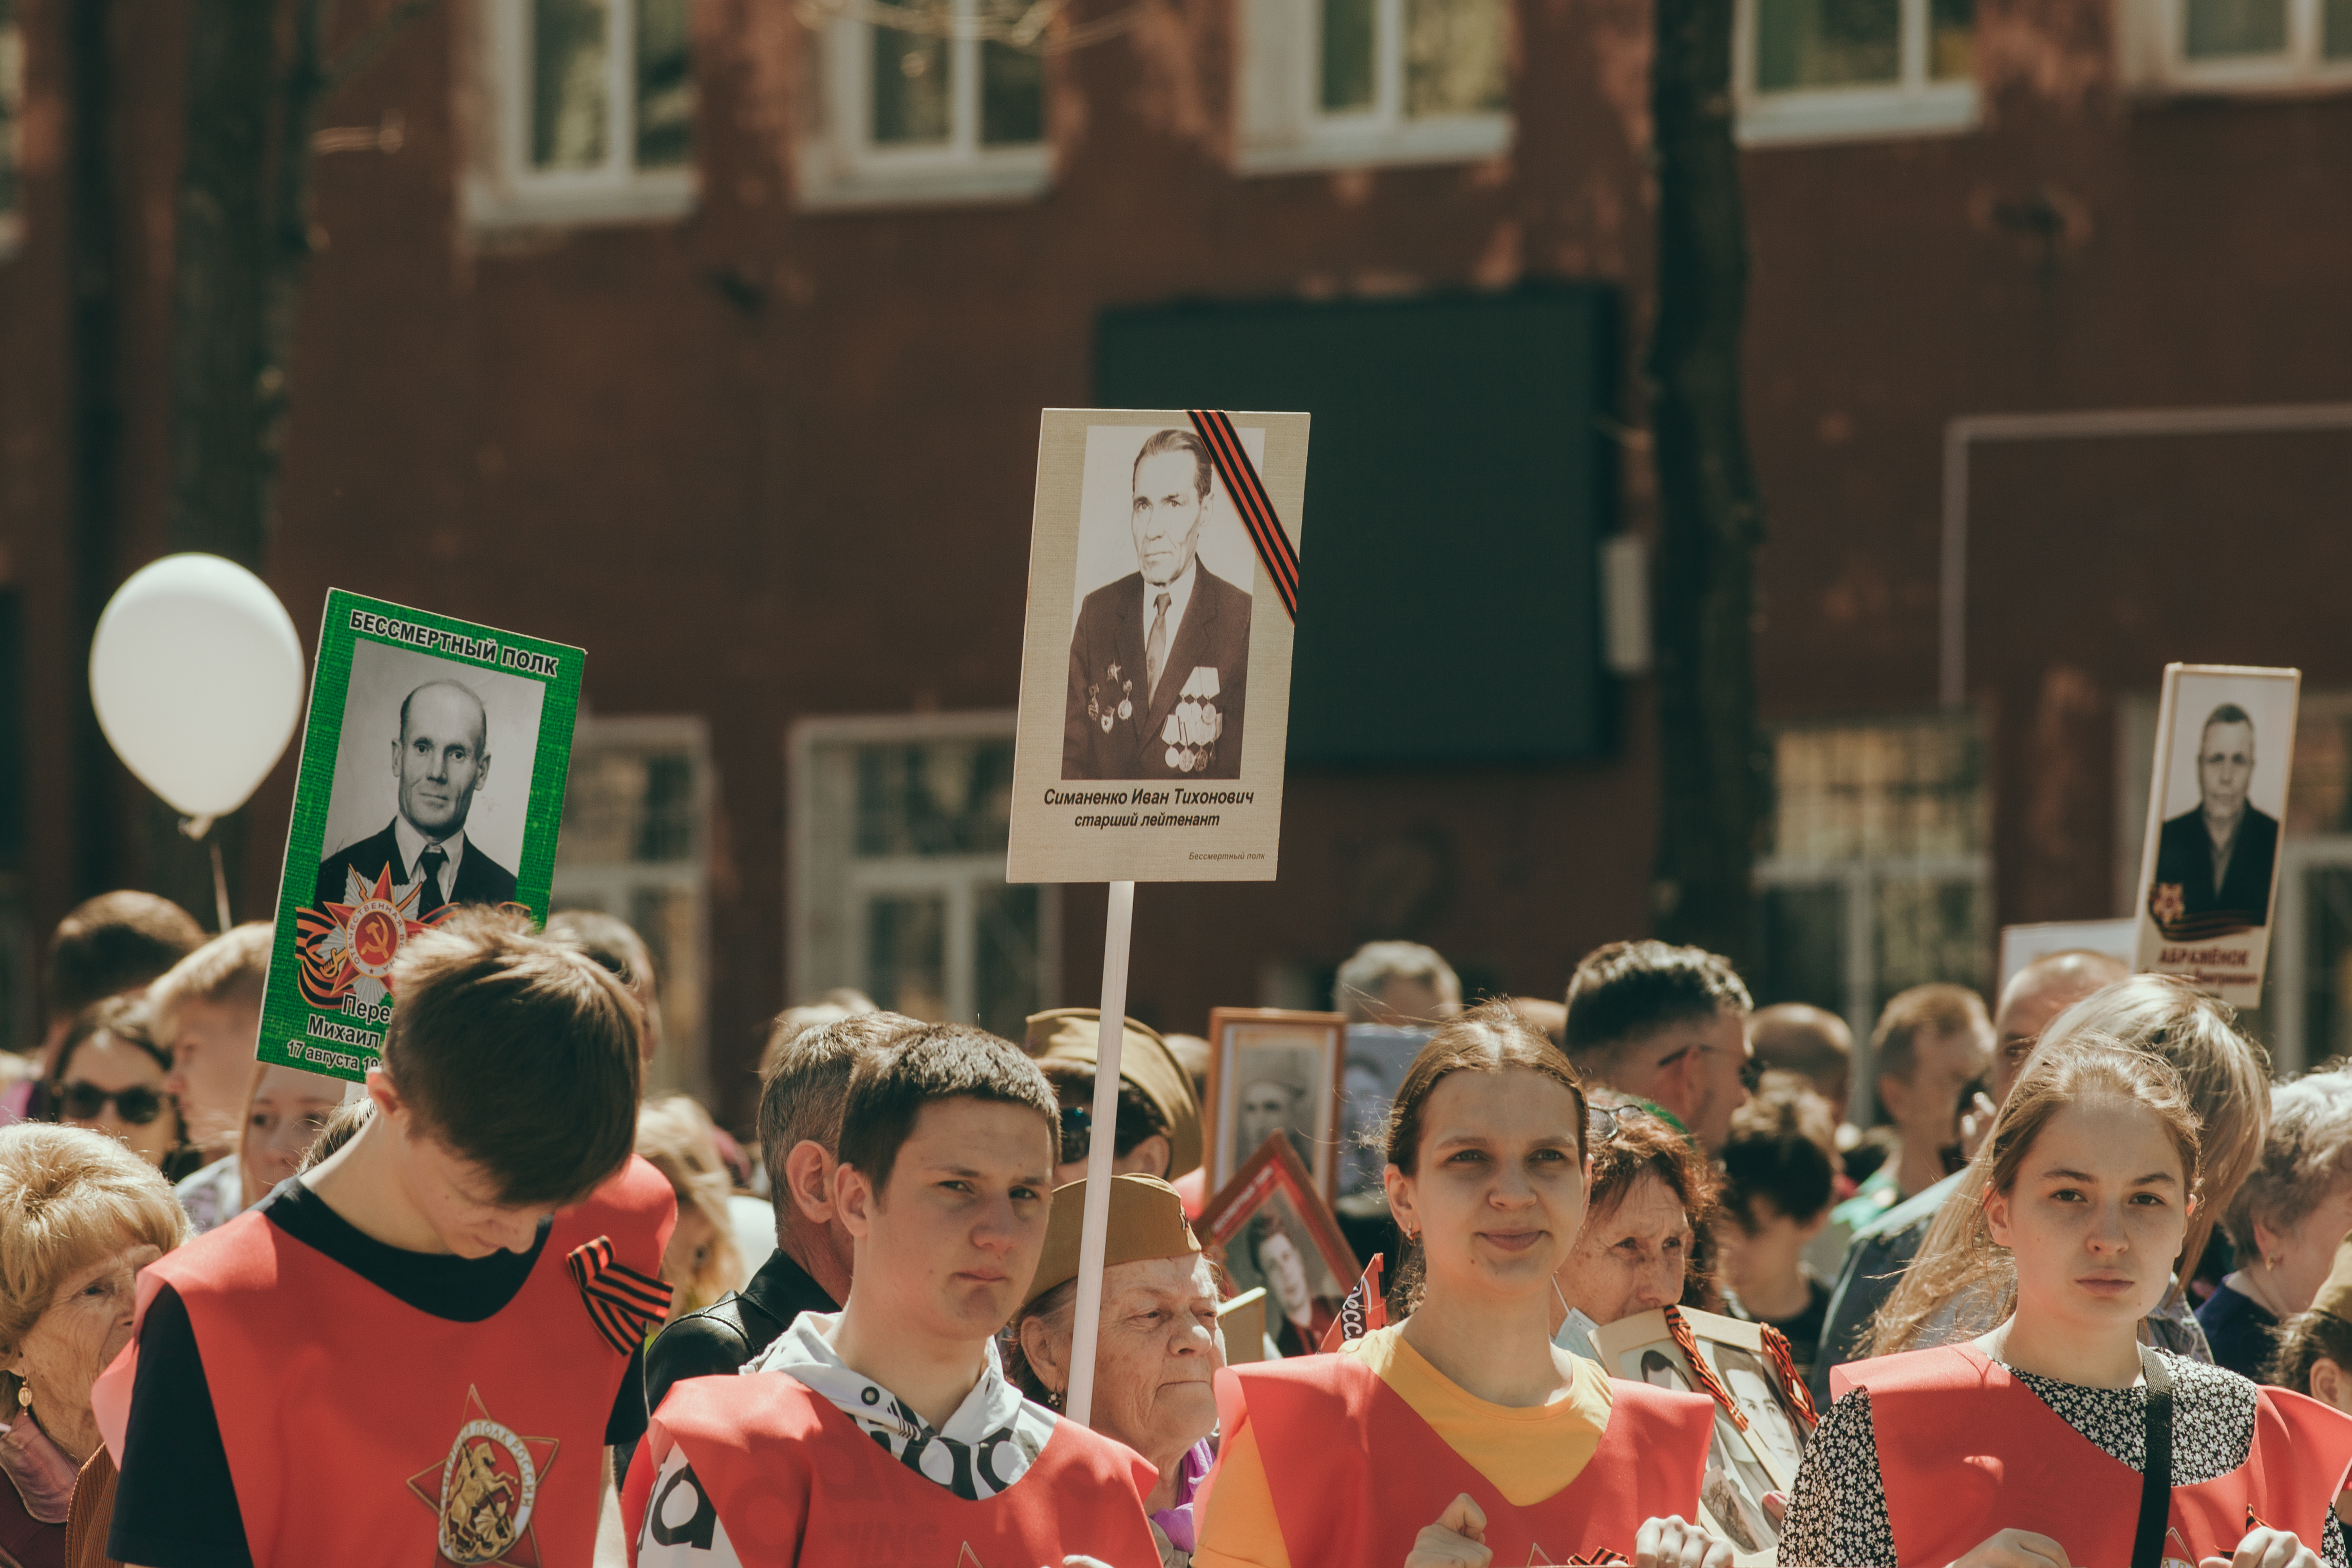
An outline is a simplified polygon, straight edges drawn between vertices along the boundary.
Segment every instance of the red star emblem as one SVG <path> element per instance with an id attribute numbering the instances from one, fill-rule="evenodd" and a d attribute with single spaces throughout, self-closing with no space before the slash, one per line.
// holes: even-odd
<path id="1" fill-rule="evenodd" d="M 559 1439 L 520 1437 L 491 1418 L 476 1388 L 469 1386 L 461 1425 L 446 1456 L 408 1478 L 409 1490 L 437 1515 L 436 1568 L 546 1568 L 537 1545 L 533 1520 L 546 1476 L 557 1458 Z"/>
<path id="2" fill-rule="evenodd" d="M 302 986 L 307 998 L 315 1006 L 332 1009 L 362 976 L 382 981 L 406 939 L 436 925 L 439 915 L 422 919 L 415 915 L 425 882 L 422 875 L 404 888 L 393 883 L 388 865 L 379 872 L 372 886 L 352 874 L 344 902 L 327 901 L 320 910 L 302 909 L 297 915 Z"/>
<path id="3" fill-rule="evenodd" d="M 2150 913 L 2160 925 L 2181 920 L 2185 913 L 2184 887 L 2182 883 L 2156 883 L 2151 893 Z"/>

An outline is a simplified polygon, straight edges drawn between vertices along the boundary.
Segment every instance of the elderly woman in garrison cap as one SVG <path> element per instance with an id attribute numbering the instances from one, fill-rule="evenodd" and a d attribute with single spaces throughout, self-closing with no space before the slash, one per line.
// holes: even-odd
<path id="1" fill-rule="evenodd" d="M 1159 1483 L 1144 1503 L 1166 1568 L 1185 1568 L 1193 1547 L 1192 1500 L 1214 1457 L 1208 1440 L 1217 1420 L 1212 1378 L 1224 1364 L 1213 1270 L 1189 1228 L 1175 1188 L 1154 1176 L 1113 1176 L 1100 1322 L 1089 1427 L 1126 1445 L 1159 1468 Z M 1045 1245 L 1028 1299 L 1008 1329 L 1007 1370 L 1025 1395 L 1059 1410 L 1070 1382 L 1079 1250 L 1087 1184 L 1081 1180 L 1056 1189 Z"/>
<path id="2" fill-rule="evenodd" d="M 1202 1166 L 1204 1148 L 1201 1107 L 1188 1071 L 1158 1032 L 1130 1017 L 1126 1019 L 1120 1058 L 1118 1103 L 1114 1137 L 1114 1174 L 1141 1173 L 1178 1185 Z M 1055 1085 L 1062 1110 L 1062 1150 L 1055 1175 L 1056 1186 L 1082 1179 L 1090 1139 L 1093 1096 L 1097 1066 L 1098 1009 L 1071 1008 L 1045 1012 L 1028 1019 L 1024 1048 Z"/>

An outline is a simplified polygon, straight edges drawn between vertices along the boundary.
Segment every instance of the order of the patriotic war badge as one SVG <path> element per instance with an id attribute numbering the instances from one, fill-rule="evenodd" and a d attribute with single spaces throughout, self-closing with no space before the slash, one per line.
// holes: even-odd
<path id="1" fill-rule="evenodd" d="M 430 928 L 448 913 L 448 904 L 424 915 L 419 913 L 426 878 L 422 870 L 408 883 L 394 883 L 389 865 L 370 883 L 355 869 L 348 870 L 344 900 L 297 911 L 301 992 L 312 1006 L 334 1009 L 347 993 L 366 1004 L 381 1004 L 386 997 L 385 979 L 401 948 L 411 936 Z"/>
<path id="2" fill-rule="evenodd" d="M 1222 694 L 1217 669 L 1204 664 L 1195 668 L 1181 691 L 1180 700 L 1162 726 L 1160 738 L 1166 747 L 1164 764 L 1181 773 L 1202 772 L 1215 764 L 1215 742 L 1223 732 L 1223 716 L 1214 701 Z"/>

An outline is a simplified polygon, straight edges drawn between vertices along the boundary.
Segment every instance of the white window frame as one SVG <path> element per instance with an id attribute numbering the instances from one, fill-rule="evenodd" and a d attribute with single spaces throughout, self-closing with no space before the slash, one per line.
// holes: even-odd
<path id="1" fill-rule="evenodd" d="M 1981 94 L 1975 78 L 1937 81 L 1929 76 L 1930 0 L 1900 0 L 1899 79 L 1894 83 L 1762 91 L 1757 87 L 1759 0 L 1738 0 L 1733 65 L 1738 141 L 1750 146 L 1965 133 L 1982 123 Z"/>
<path id="2" fill-rule="evenodd" d="M 2328 60 L 2323 54 L 2323 0 L 2287 0 L 2287 45 L 2283 54 L 2192 60 L 2187 54 L 2188 0 L 2117 0 L 2122 75 L 2127 85 L 2140 89 L 2263 95 L 2338 90 L 2352 86 L 2352 55 Z"/>
<path id="3" fill-rule="evenodd" d="M 813 209 L 1021 202 L 1034 199 L 1051 187 L 1054 167 L 1049 82 L 1040 85 L 1047 115 L 1039 142 L 991 147 L 982 143 L 982 41 L 976 29 L 960 29 L 950 38 L 950 131 L 946 143 L 904 146 L 877 144 L 872 138 L 874 24 L 848 17 L 834 17 L 816 37 L 824 80 L 817 131 L 800 147 L 799 205 Z M 977 18 L 972 0 L 957 0 L 960 16 Z"/>
<path id="4" fill-rule="evenodd" d="M 530 164 L 531 69 L 529 0 L 478 0 L 479 45 L 478 145 L 462 187 L 466 218 L 476 228 L 672 221 L 692 213 L 698 198 L 697 155 L 678 168 L 635 168 L 635 0 L 607 0 L 609 25 L 605 84 L 610 97 L 605 162 L 597 170 L 537 170 Z"/>
<path id="5" fill-rule="evenodd" d="M 1236 170 L 1243 174 L 1276 174 L 1375 166 L 1484 162 L 1509 152 L 1516 120 L 1511 110 L 1408 119 L 1404 114 L 1404 0 L 1375 0 L 1375 101 L 1370 110 L 1328 114 L 1321 109 L 1320 0 L 1244 0 L 1241 23 Z M 1510 0 L 1501 0 L 1507 27 L 1517 28 L 1517 5 Z"/>
<path id="6" fill-rule="evenodd" d="M 862 976 L 843 979 L 819 970 L 813 914 L 832 891 L 818 885 L 815 836 L 823 831 L 812 776 L 815 751 L 822 747 L 847 745 L 902 745 L 971 739 L 1010 740 L 1014 737 L 1017 716 L 1013 710 L 803 718 L 793 724 L 786 741 L 788 784 L 786 969 L 788 999 L 798 1003 L 839 985 L 860 985 Z M 950 1018 L 968 1020 L 977 1016 L 977 955 L 973 934 L 973 885 L 977 881 L 1005 881 L 1006 855 L 998 852 L 860 863 L 850 855 L 841 904 L 849 907 L 876 894 L 940 894 L 948 903 L 945 1003 Z M 1045 884 L 1038 888 L 1038 979 L 1040 1005 L 1050 1008 L 1060 995 L 1061 912 L 1059 885 Z"/>
<path id="7" fill-rule="evenodd" d="M 684 751 L 693 766 L 692 841 L 687 856 L 672 862 L 620 862 L 583 865 L 564 863 L 560 848 L 550 896 L 553 909 L 586 903 L 626 921 L 632 917 L 629 894 L 643 889 L 684 890 L 692 895 L 695 942 L 700 953 L 696 1016 L 703 1027 L 690 1035 L 669 1027 L 672 1011 L 665 1008 L 663 1048 L 648 1071 L 647 1093 L 677 1089 L 711 1103 L 708 1030 L 711 956 L 709 904 L 710 825 L 716 796 L 708 719 L 698 715 L 600 717 L 583 711 L 575 722 L 573 754 L 604 744 L 615 748 Z M 672 975 L 658 976 L 661 998 L 671 995 Z"/>

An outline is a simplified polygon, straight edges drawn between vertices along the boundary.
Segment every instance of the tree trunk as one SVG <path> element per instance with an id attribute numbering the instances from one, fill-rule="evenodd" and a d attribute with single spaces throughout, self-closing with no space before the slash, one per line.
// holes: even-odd
<path id="1" fill-rule="evenodd" d="M 258 568 L 266 547 L 266 479 L 261 438 L 264 402 L 281 389 L 263 376 L 262 324 L 270 236 L 267 225 L 268 133 L 278 92 L 276 0 L 194 0 L 189 11 L 184 161 L 179 193 L 175 242 L 173 467 L 168 533 L 173 549 L 205 550 Z"/>
<path id="2" fill-rule="evenodd" d="M 1658 195 L 1657 307 L 1647 373 L 1661 514 L 1656 580 L 1657 674 L 1663 789 L 1655 895 L 1658 935 L 1748 960 L 1755 945 L 1750 883 L 1765 783 L 1752 673 L 1752 555 L 1763 526 L 1744 429 L 1741 357 L 1748 261 L 1729 78 L 1734 0 L 1656 0 L 1652 109 Z"/>

